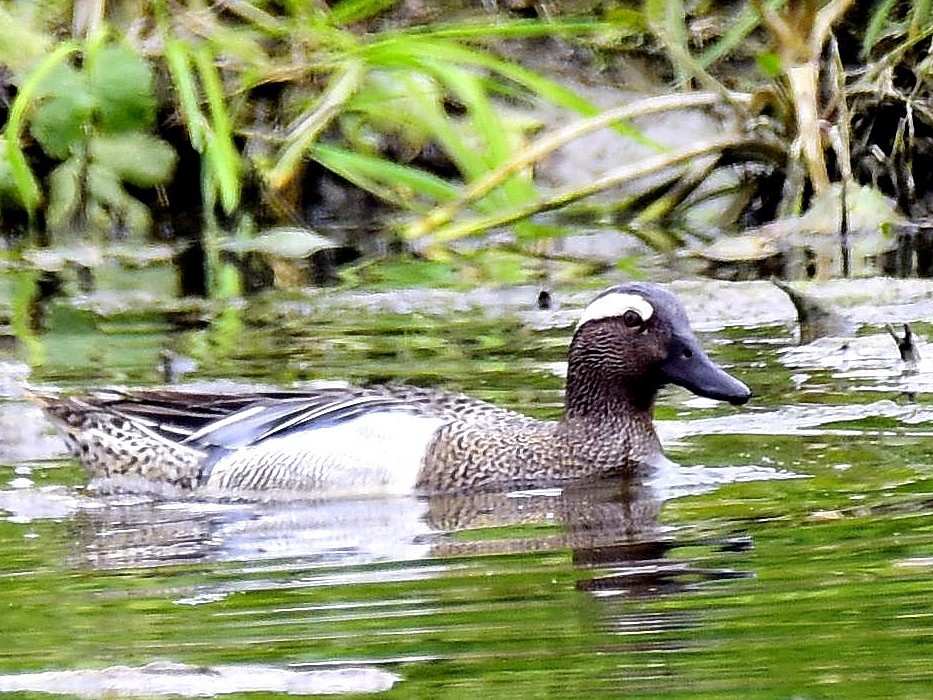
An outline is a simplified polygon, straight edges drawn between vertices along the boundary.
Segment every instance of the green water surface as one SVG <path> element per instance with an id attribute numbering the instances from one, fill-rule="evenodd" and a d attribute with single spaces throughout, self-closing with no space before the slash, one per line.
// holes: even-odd
<path id="1" fill-rule="evenodd" d="M 401 677 L 385 696 L 403 698 L 926 698 L 933 697 L 933 470 L 928 423 L 874 415 L 787 432 L 743 434 L 743 420 L 787 407 L 905 400 L 892 392 L 851 391 L 860 382 L 813 366 L 805 389 L 797 389 L 778 352 L 794 342 L 790 327 L 772 326 L 703 334 L 712 355 L 753 386 L 757 396 L 747 408 L 695 404 L 684 391 L 664 391 L 657 413 L 662 421 L 720 418 L 729 429 L 713 435 L 686 435 L 669 447 L 668 456 L 686 465 L 760 465 L 793 471 L 808 478 L 730 484 L 660 502 L 614 494 L 573 501 L 475 502 L 405 499 L 359 504 L 199 504 L 97 497 L 84 491 L 85 477 L 74 461 L 57 454 L 18 454 L 0 465 L 0 494 L 24 493 L 29 507 L 0 502 L 0 673 L 4 674 L 144 665 L 158 660 L 203 665 L 263 664 L 292 669 L 374 666 Z M 8 362 L 26 360 L 32 383 L 64 386 L 159 383 L 156 356 L 165 347 L 194 358 L 198 367 L 184 382 L 226 378 L 280 385 L 331 376 L 359 382 L 403 381 L 458 390 L 545 418 L 559 416 L 562 380 L 550 368 L 563 359 L 571 327 L 536 330 L 522 317 L 461 308 L 456 314 L 390 313 L 348 309 L 328 316 L 305 304 L 264 300 L 243 307 L 184 312 L 126 309 L 104 314 L 63 303 L 53 308 L 34 345 L 8 350 Z M 2 402 L 26 432 L 49 430 L 12 391 Z M 931 402 L 920 393 L 918 411 Z"/>

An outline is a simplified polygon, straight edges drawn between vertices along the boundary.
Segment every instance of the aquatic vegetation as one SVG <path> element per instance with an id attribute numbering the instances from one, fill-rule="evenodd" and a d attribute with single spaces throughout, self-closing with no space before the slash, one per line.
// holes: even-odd
<path id="1" fill-rule="evenodd" d="M 300 226 L 344 240 L 350 226 L 397 235 L 402 251 L 436 263 L 473 267 L 479 279 L 498 279 L 483 251 L 492 245 L 528 259 L 560 257 L 540 242 L 568 234 L 562 219 L 602 220 L 665 253 L 696 246 L 729 232 L 805 214 L 813 203 L 867 186 L 893 198 L 910 219 L 924 214 L 922 145 L 932 121 L 923 104 L 928 72 L 923 41 L 933 30 L 930 8 L 883 2 L 868 10 L 847 0 L 690 5 L 679 0 L 649 0 L 634 8 L 615 3 L 505 3 L 471 11 L 453 0 L 440 9 L 388 0 L 349 0 L 333 3 L 178 5 L 168 0 L 140 0 L 126 13 L 99 3 L 49 3 L 33 11 L 18 3 L 3 10 L 0 37 L 0 87 L 9 98 L 0 164 L 0 204 L 5 222 L 27 211 L 32 232 L 53 235 L 83 228 L 141 236 L 155 217 L 160 233 L 202 246 L 210 278 L 217 280 L 224 234 L 247 235 L 276 226 Z M 569 86 L 575 81 L 548 76 L 549 64 L 525 65 L 538 48 L 560 46 L 587 58 L 568 58 L 577 71 L 617 70 L 635 55 L 676 92 L 633 99 L 624 106 L 603 110 Z M 648 149 L 648 157 L 630 160 L 582 185 L 540 183 L 535 169 L 562 148 L 607 127 Z M 683 147 L 654 142 L 633 123 L 692 111 L 717 111 L 723 128 Z M 564 114 L 564 125 L 552 128 L 532 107 L 546 102 Z M 336 215 L 325 204 L 331 190 L 348 195 Z M 72 37 L 61 40 L 57 28 L 69 20 Z M 819 269 L 819 274 L 851 270 L 844 252 L 842 269 Z M 525 264 L 518 275 L 532 276 L 534 266 Z"/>
<path id="2" fill-rule="evenodd" d="M 180 236 L 182 223 L 173 219 L 174 200 L 196 200 L 206 229 L 204 246 L 210 268 L 218 266 L 215 210 L 227 216 L 257 218 L 264 224 L 303 223 L 309 199 L 317 197 L 321 171 L 332 172 L 345 187 L 356 186 L 391 208 L 416 215 L 457 197 L 459 183 L 473 182 L 512 159 L 538 124 L 505 106 L 534 98 L 589 116 L 598 113 L 596 106 L 559 83 L 488 50 L 492 41 L 590 33 L 606 24 L 572 19 L 548 22 L 490 17 L 488 21 L 465 19 L 426 24 L 414 17 L 392 20 L 395 2 L 344 2 L 333 5 L 293 3 L 274 8 L 236 2 L 214 7 L 182 7 L 159 0 L 138 5 L 140 22 L 120 22 L 121 14 L 83 5 L 80 27 L 75 19 L 74 38 L 55 44 L 49 7 L 40 15 L 20 9 L 0 35 L 0 50 L 17 42 L 31 47 L 32 60 L 10 62 L 15 93 L 5 129 L 6 157 L 0 168 L 0 185 L 6 183 L 5 211 L 24 207 L 33 225 L 64 229 L 80 213 L 100 227 L 128 220 L 134 232 L 148 227 L 148 210 L 117 185 L 126 180 L 137 187 L 161 186 L 162 227 Z M 529 167 L 511 173 L 471 206 L 486 214 L 540 199 Z M 131 171 L 114 143 L 84 143 L 98 131 L 111 136 L 107 115 L 135 110 L 146 122 L 120 126 L 139 135 L 140 159 L 152 172 Z M 96 85 L 91 69 L 103 47 L 108 26 L 126 60 L 111 75 L 113 84 Z M 138 75 L 140 105 L 127 104 L 120 87 L 134 69 Z M 166 183 L 175 158 L 146 132 L 154 126 L 177 150 L 178 177 Z M 539 237 L 541 226 L 517 220 L 514 227 L 525 238 Z M 99 87 L 114 89 L 111 101 L 96 99 Z M 66 161 L 55 171 L 40 155 Z M 98 187 L 82 187 L 85 170 Z M 109 170 L 100 167 L 105 157 L 116 163 Z M 192 171 L 200 192 L 191 192 Z M 444 256 L 428 246 L 422 254 Z M 50 54 L 34 49 L 54 46 Z"/>

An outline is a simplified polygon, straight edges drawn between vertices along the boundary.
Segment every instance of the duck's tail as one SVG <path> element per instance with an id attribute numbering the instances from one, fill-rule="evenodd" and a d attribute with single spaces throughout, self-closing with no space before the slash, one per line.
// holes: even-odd
<path id="1" fill-rule="evenodd" d="M 144 422 L 108 408 L 106 398 L 94 396 L 67 396 L 54 392 L 29 387 L 24 389 L 25 398 L 41 407 L 59 432 L 70 452 L 80 460 L 93 478 L 108 478 L 124 476 L 136 476 L 151 481 L 188 489 L 199 486 L 206 454 L 202 451 L 169 439 L 148 428 Z"/>

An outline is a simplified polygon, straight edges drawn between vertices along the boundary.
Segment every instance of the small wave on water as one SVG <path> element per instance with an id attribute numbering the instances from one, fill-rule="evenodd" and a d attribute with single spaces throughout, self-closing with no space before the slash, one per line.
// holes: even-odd
<path id="1" fill-rule="evenodd" d="M 251 692 L 274 692 L 292 695 L 321 695 L 382 692 L 390 689 L 400 679 L 399 675 L 370 667 L 351 667 L 301 671 L 254 664 L 203 666 L 164 662 L 156 662 L 139 667 L 117 666 L 93 670 L 72 670 L 0 675 L 0 692 L 37 692 L 86 698 L 117 697 L 121 698 L 174 696 L 187 697 L 202 697 Z"/>
<path id="2" fill-rule="evenodd" d="M 712 467 L 700 465 L 679 466 L 673 468 L 661 470 L 650 480 L 651 486 L 655 489 L 660 500 L 665 500 L 710 492 L 721 486 L 734 483 L 807 478 L 806 475 L 783 469 L 760 465 L 717 466 Z"/>

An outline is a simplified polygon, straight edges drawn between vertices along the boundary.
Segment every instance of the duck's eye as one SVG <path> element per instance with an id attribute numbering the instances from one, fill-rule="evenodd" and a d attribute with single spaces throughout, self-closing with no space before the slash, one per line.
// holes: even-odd
<path id="1" fill-rule="evenodd" d="M 624 312 L 622 319 L 625 325 L 630 328 L 634 328 L 643 326 L 644 322 L 640 314 L 636 310 L 630 309 Z"/>

